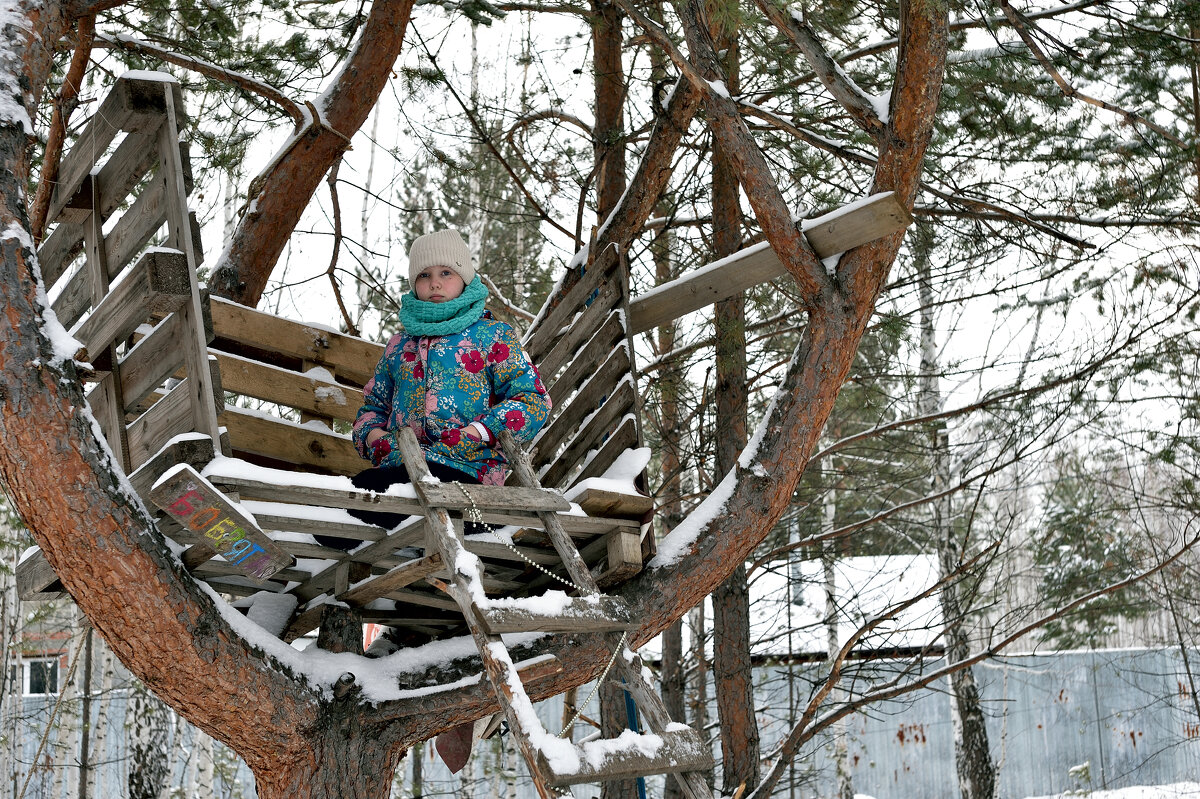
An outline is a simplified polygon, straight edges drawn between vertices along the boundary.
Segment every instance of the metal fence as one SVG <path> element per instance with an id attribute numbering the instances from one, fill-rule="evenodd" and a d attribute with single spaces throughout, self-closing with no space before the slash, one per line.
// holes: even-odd
<path id="1" fill-rule="evenodd" d="M 1200 779 L 1200 711 L 1179 649 L 1133 649 L 1009 656 L 976 667 L 986 713 L 992 753 L 998 764 L 998 798 L 1019 799 L 1067 791 L 1165 784 Z M 941 681 L 904 697 L 880 703 L 848 718 L 843 730 L 855 792 L 879 799 L 952 799 L 958 795 L 948 683 Z M 464 774 L 450 775 L 428 744 L 422 754 L 422 796 L 535 798 L 510 736 L 482 742 Z M 759 666 L 754 677 L 764 756 L 774 750 L 823 674 L 819 664 Z M 55 780 L 75 762 L 71 753 L 53 766 L 46 747 L 37 750 L 49 704 L 45 699 L 25 699 L 27 713 L 15 731 L 21 738 L 22 773 L 36 758 L 46 767 L 36 770 L 24 795 L 30 799 L 61 795 Z M 802 751 L 776 789 L 775 795 L 792 799 L 834 796 L 833 735 L 821 734 Z M 123 729 L 124 692 L 111 704 L 97 797 L 124 797 L 129 755 Z M 228 761 L 216 796 L 253 798 L 252 778 L 243 766 Z M 855 665 L 846 687 L 858 690 L 896 673 L 898 660 Z M 547 727 L 557 731 L 562 715 L 561 699 L 539 704 L 538 710 Z M 394 797 L 412 796 L 412 756 L 407 758 L 398 776 Z M 191 729 L 180 733 L 178 758 L 191 754 Z M 580 799 L 599 797 L 599 786 L 578 786 L 572 792 Z M 0 797 L 20 795 L 22 778 L 11 785 L 0 784 Z M 648 779 L 648 796 L 662 796 L 663 778 Z M 172 785 L 181 785 L 185 763 L 181 758 L 173 768 Z M 931 660 L 919 665 L 925 674 L 935 671 L 943 663 Z M 1193 666 L 1200 664 L 1198 653 L 1190 653 Z M 580 723 L 576 739 L 589 731 Z"/>

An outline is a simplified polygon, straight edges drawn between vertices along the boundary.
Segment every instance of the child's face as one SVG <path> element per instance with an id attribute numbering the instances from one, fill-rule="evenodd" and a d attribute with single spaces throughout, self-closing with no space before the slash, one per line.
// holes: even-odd
<path id="1" fill-rule="evenodd" d="M 425 269 L 418 274 L 413 288 L 419 300 L 438 303 L 452 300 L 460 296 L 465 287 L 464 281 L 453 269 L 443 266 L 436 266 Z"/>

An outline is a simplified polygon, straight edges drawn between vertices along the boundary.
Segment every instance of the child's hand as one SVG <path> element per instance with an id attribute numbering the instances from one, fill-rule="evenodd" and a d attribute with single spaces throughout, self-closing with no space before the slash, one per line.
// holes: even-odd
<path id="1" fill-rule="evenodd" d="M 483 440 L 472 426 L 465 426 L 467 427 L 460 428 L 462 436 L 478 442 Z"/>

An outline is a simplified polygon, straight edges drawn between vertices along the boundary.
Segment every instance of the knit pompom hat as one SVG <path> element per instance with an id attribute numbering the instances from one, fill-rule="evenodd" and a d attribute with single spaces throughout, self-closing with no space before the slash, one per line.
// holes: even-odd
<path id="1" fill-rule="evenodd" d="M 447 229 L 417 237 L 411 244 L 408 256 L 409 260 L 409 281 L 412 286 L 420 272 L 430 267 L 445 266 L 454 270 L 469 285 L 476 276 L 476 270 L 472 264 L 469 249 L 457 230 Z"/>

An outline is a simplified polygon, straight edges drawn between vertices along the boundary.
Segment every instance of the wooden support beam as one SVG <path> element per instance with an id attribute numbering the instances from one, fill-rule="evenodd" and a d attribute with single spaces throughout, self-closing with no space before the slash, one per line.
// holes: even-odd
<path id="1" fill-rule="evenodd" d="M 786 269 L 765 241 L 691 272 L 684 276 L 631 299 L 630 306 L 630 328 L 632 333 L 641 333 L 763 283 L 785 276 Z M 802 229 L 814 251 L 821 258 L 829 257 L 906 228 L 912 221 L 912 217 L 891 192 L 884 192 L 803 223 Z"/>
<path id="2" fill-rule="evenodd" d="M 636 626 L 627 602 L 619 597 L 597 595 L 590 597 L 572 597 L 560 606 L 551 606 L 539 597 L 533 602 L 521 599 L 493 601 L 491 605 L 477 609 L 477 615 L 485 631 L 494 635 L 517 632 L 559 632 L 594 633 L 625 630 Z"/>
<path id="3" fill-rule="evenodd" d="M 657 746 L 651 756 L 639 745 L 619 750 L 603 739 L 580 744 L 581 756 L 578 770 L 572 771 L 560 768 L 560 761 L 551 761 L 539 752 L 539 767 L 546 776 L 549 784 L 555 787 L 624 779 L 653 774 L 697 771 L 712 767 L 712 757 L 706 745 L 694 730 L 683 726 L 657 733 Z M 590 755 L 589 749 L 595 751 L 594 757 Z"/>

